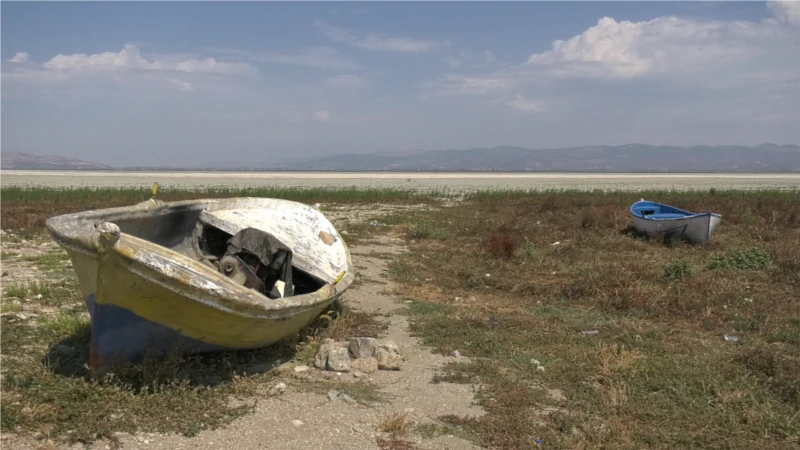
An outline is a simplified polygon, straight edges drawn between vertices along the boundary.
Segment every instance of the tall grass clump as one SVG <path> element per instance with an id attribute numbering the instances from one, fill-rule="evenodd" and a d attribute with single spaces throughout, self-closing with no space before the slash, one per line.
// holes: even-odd
<path id="1" fill-rule="evenodd" d="M 709 269 L 753 270 L 763 270 L 771 266 L 773 261 L 773 257 L 767 250 L 757 247 L 752 247 L 744 249 L 732 251 L 725 255 L 713 259 L 709 265 Z"/>

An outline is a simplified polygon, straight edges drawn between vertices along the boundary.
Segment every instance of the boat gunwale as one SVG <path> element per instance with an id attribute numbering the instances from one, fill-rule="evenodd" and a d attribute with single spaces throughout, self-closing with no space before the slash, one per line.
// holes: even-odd
<path id="1" fill-rule="evenodd" d="M 696 213 L 688 211 L 663 203 L 645 200 L 640 200 L 635 202 L 630 206 L 629 211 L 632 217 L 643 220 L 652 221 L 669 221 L 682 220 L 694 218 L 699 218 L 707 216 L 722 218 L 721 214 L 710 212 Z M 634 208 L 637 204 L 645 203 L 665 206 L 687 215 L 681 217 L 661 218 L 647 217 L 635 213 Z"/>

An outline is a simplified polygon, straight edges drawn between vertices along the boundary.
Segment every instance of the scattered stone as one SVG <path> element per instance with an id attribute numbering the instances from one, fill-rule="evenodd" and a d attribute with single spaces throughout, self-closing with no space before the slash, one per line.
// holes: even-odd
<path id="1" fill-rule="evenodd" d="M 530 364 L 535 368 L 537 368 L 541 366 L 541 363 L 537 360 L 532 358 L 530 361 Z"/>
<path id="2" fill-rule="evenodd" d="M 378 341 L 373 338 L 353 338 L 349 343 L 349 351 L 352 356 L 357 359 L 362 358 L 369 358 L 373 357 L 378 346 Z"/>
<path id="3" fill-rule="evenodd" d="M 367 376 L 367 374 L 358 370 L 354 370 L 353 373 L 354 377 L 359 379 L 366 378 Z"/>
<path id="4" fill-rule="evenodd" d="M 43 298 L 43 295 L 41 294 L 37 294 L 35 297 L 35 299 L 39 300 Z"/>
<path id="5" fill-rule="evenodd" d="M 350 362 L 348 350 L 347 348 L 338 347 L 329 351 L 327 359 L 327 369 L 338 372 L 349 372 L 350 368 Z"/>
<path id="6" fill-rule="evenodd" d="M 587 330 L 585 331 L 581 331 L 581 334 L 586 335 L 595 335 L 599 334 L 599 330 Z"/>
<path id="7" fill-rule="evenodd" d="M 356 400 L 346 394 L 342 393 L 341 392 L 340 397 L 341 399 L 347 403 L 352 404 L 358 403 L 356 401 Z"/>
<path id="8" fill-rule="evenodd" d="M 292 420 L 292 424 L 297 427 L 304 425 L 304 423 L 300 420 L 294 419 L 296 420 Z"/>
<path id="9" fill-rule="evenodd" d="M 328 397 L 330 401 L 334 401 L 339 395 L 339 392 L 335 390 L 330 390 L 327 394 Z"/>
<path id="10" fill-rule="evenodd" d="M 461 356 L 459 350 L 454 350 L 452 353 L 453 356 L 458 358 L 459 357 Z"/>
<path id="11" fill-rule="evenodd" d="M 310 369 L 309 367 L 304 365 L 299 365 L 301 366 L 296 366 L 294 369 L 295 372 L 299 373 L 308 371 Z"/>
<path id="12" fill-rule="evenodd" d="M 567 399 L 562 390 L 558 389 L 548 389 L 547 392 L 548 396 L 553 400 L 558 401 L 566 401 Z"/>
<path id="13" fill-rule="evenodd" d="M 351 368 L 361 373 L 368 374 L 374 373 L 379 369 L 378 362 L 376 358 L 370 357 L 368 358 L 360 358 L 356 359 L 351 362 Z"/>
<path id="14" fill-rule="evenodd" d="M 330 351 L 334 349 L 334 340 L 326 339 L 321 346 L 315 358 L 314 366 L 319 369 L 325 370 L 327 366 L 327 362 L 329 355 Z"/>
<path id="15" fill-rule="evenodd" d="M 388 339 L 378 342 L 378 347 L 383 349 L 390 353 L 395 353 L 393 354 L 400 355 L 400 349 L 394 341 Z"/>
<path id="16" fill-rule="evenodd" d="M 287 387 L 286 384 L 282 383 L 278 383 L 271 388 L 270 387 L 269 394 L 274 396 L 277 395 L 284 393 Z"/>
<path id="17" fill-rule="evenodd" d="M 19 320 L 27 320 L 28 318 L 28 316 L 23 313 L 17 313 L 17 314 L 13 316 Z"/>
<path id="18" fill-rule="evenodd" d="M 378 364 L 378 368 L 382 370 L 400 370 L 400 364 L 402 361 L 402 357 L 397 354 L 391 353 L 380 347 L 376 352 L 375 356 L 377 360 Z"/>

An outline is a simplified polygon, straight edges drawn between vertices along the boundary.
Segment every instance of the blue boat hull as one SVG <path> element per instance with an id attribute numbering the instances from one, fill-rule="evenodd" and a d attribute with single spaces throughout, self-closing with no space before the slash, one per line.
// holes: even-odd
<path id="1" fill-rule="evenodd" d="M 208 352 L 226 350 L 226 347 L 207 343 L 183 335 L 177 331 L 139 316 L 129 310 L 113 304 L 100 304 L 95 301 L 95 297 L 92 293 L 85 300 L 91 319 L 90 364 L 98 368 L 111 367 L 114 362 L 139 362 L 146 356 L 160 357 L 177 350 L 184 352 Z"/>

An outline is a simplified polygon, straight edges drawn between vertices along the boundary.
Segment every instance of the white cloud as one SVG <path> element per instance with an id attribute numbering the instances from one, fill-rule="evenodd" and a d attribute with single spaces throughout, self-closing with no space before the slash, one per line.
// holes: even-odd
<path id="1" fill-rule="evenodd" d="M 110 70 L 117 71 L 127 71 L 131 70 L 177 72 L 228 75 L 250 75 L 257 73 L 257 69 L 250 64 L 239 62 L 220 62 L 214 58 L 181 60 L 155 59 L 150 60 L 142 56 L 138 48 L 132 45 L 126 45 L 120 52 L 107 52 L 96 54 L 86 54 L 58 55 L 42 65 L 45 69 L 68 72 L 80 72 Z"/>
<path id="2" fill-rule="evenodd" d="M 170 84 L 176 87 L 180 90 L 185 92 L 194 91 L 194 84 L 189 82 L 184 81 L 176 78 L 169 77 L 164 79 Z"/>
<path id="3" fill-rule="evenodd" d="M 476 96 L 505 91 L 509 88 L 509 81 L 503 78 L 459 76 L 455 75 L 449 75 L 441 78 L 435 82 L 425 84 L 424 87 L 431 89 L 438 95 Z"/>
<path id="4" fill-rule="evenodd" d="M 592 78 L 629 79 L 656 73 L 667 73 L 680 74 L 685 70 L 694 70 L 756 57 L 781 42 L 787 43 L 787 30 L 768 22 L 721 21 L 698 21 L 674 17 L 661 17 L 648 21 L 633 22 L 604 17 L 586 31 L 569 39 L 554 41 L 550 50 L 531 55 L 523 66 L 543 68 L 555 76 Z"/>
<path id="5" fill-rule="evenodd" d="M 454 53 L 453 65 L 462 67 L 463 73 L 453 73 L 423 84 L 423 98 L 434 96 L 479 97 L 440 104 L 444 107 L 492 108 L 498 105 L 515 112 L 538 113 L 546 110 L 548 120 L 568 120 L 571 114 L 581 114 L 585 111 L 619 108 L 646 116 L 657 117 L 667 111 L 682 111 L 676 120 L 689 123 L 719 120 L 712 110 L 726 111 L 735 103 L 738 115 L 763 115 L 771 108 L 780 120 L 771 124 L 778 130 L 790 115 L 797 116 L 800 81 L 797 63 L 800 59 L 800 35 L 787 19 L 745 21 L 695 20 L 672 17 L 660 17 L 652 20 L 634 22 L 603 18 L 577 35 L 553 42 L 550 49 L 534 54 L 518 65 L 495 65 L 498 69 L 479 72 L 470 69 L 459 53 Z"/>
<path id="6" fill-rule="evenodd" d="M 256 52 L 231 49 L 211 49 L 213 52 L 237 59 L 258 62 L 304 66 L 318 68 L 340 70 L 348 70 L 360 68 L 358 64 L 345 58 L 335 49 L 327 47 L 315 47 L 292 52 Z"/>
<path id="7" fill-rule="evenodd" d="M 526 99 L 523 95 L 517 94 L 515 100 L 508 101 L 506 105 L 514 109 L 520 110 L 526 112 L 541 112 L 545 111 L 544 106 L 539 102 Z"/>
<path id="8" fill-rule="evenodd" d="M 331 118 L 331 114 L 329 111 L 325 110 L 319 110 L 314 112 L 314 118 L 319 121 L 322 122 L 329 122 Z"/>
<path id="9" fill-rule="evenodd" d="M 11 58 L 7 60 L 8 62 L 15 63 L 25 63 L 30 61 L 30 55 L 26 52 L 18 52 Z"/>
<path id="10" fill-rule="evenodd" d="M 323 35 L 336 42 L 345 42 L 357 47 L 372 50 L 405 53 L 423 53 L 431 51 L 435 49 L 449 45 L 448 41 L 423 40 L 405 37 L 391 37 L 383 36 L 373 33 L 362 33 L 356 30 L 348 29 L 341 29 L 319 21 L 313 22 Z"/>
<path id="11" fill-rule="evenodd" d="M 327 78 L 326 83 L 328 86 L 338 88 L 358 88 L 364 86 L 366 82 L 362 77 L 355 75 L 344 74 L 342 75 L 338 75 Z"/>
<path id="12" fill-rule="evenodd" d="M 800 1 L 795 0 L 793 1 L 768 1 L 767 5 L 769 9 L 776 18 L 777 20 L 788 23 L 792 25 L 800 25 Z"/>

